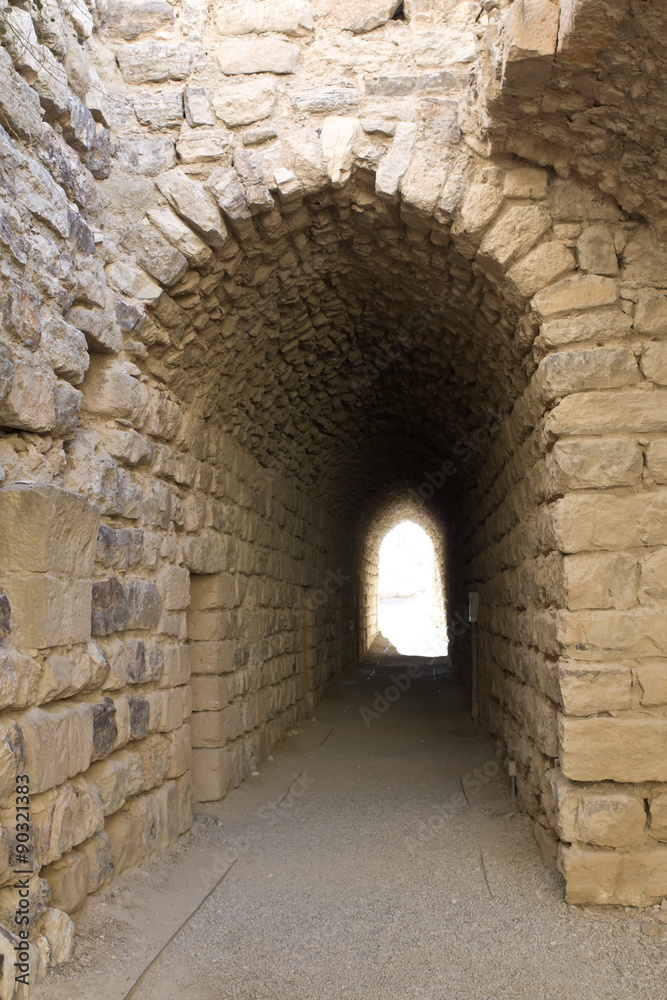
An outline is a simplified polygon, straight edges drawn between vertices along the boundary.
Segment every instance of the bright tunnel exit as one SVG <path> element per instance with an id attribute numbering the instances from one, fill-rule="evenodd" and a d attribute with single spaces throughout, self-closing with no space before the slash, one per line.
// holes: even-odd
<path id="1" fill-rule="evenodd" d="M 379 559 L 378 620 L 381 634 L 393 643 L 399 653 L 407 655 L 442 656 L 447 655 L 447 639 L 441 576 L 433 544 L 426 531 L 414 522 L 404 520 L 387 533 L 380 546 Z"/>

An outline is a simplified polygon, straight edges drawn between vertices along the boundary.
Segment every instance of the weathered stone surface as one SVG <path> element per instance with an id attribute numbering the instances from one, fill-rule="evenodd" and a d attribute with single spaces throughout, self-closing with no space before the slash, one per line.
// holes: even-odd
<path id="1" fill-rule="evenodd" d="M 176 127 L 180 128 L 183 123 L 184 115 L 183 94 L 179 91 L 163 91 L 158 94 L 150 92 L 138 95 L 133 100 L 134 109 L 138 120 L 141 124 L 150 126 L 152 130 L 160 131 L 165 128 Z"/>
<path id="2" fill-rule="evenodd" d="M 282 75 L 291 74 L 295 72 L 301 51 L 298 46 L 282 39 L 269 36 L 264 36 L 256 39 L 246 38 L 237 38 L 221 43 L 217 50 L 218 63 L 223 74 L 228 75 L 260 73 L 267 72 Z"/>
<path id="3" fill-rule="evenodd" d="M 559 15 L 558 7 L 547 0 L 520 0 L 511 6 L 505 17 L 505 40 L 503 58 L 503 87 L 515 94 L 534 94 L 546 81 L 557 43 Z"/>
<path id="4" fill-rule="evenodd" d="M 127 169 L 134 173 L 147 176 L 155 176 L 172 168 L 176 162 L 176 151 L 174 142 L 165 138 L 157 138 L 155 139 L 140 139 L 123 142 L 119 145 L 118 158 L 120 163 Z"/>
<path id="5" fill-rule="evenodd" d="M 559 737 L 561 753 L 561 765 L 564 775 L 575 781 L 601 781 L 638 782 L 648 780 L 665 781 L 667 772 L 667 723 L 665 718 L 639 717 L 626 717 L 577 719 L 562 717 L 559 721 Z"/>
<path id="6" fill-rule="evenodd" d="M 73 957 L 75 946 L 75 925 L 69 916 L 61 910 L 50 906 L 40 917 L 39 930 L 46 938 L 49 944 L 51 961 L 55 966 L 67 963 Z"/>
<path id="7" fill-rule="evenodd" d="M 480 246 L 482 257 L 498 264 L 503 268 L 507 267 L 512 260 L 526 253 L 551 226 L 550 216 L 540 206 L 510 206 L 500 216 L 485 235 Z"/>
<path id="8" fill-rule="evenodd" d="M 292 97 L 292 106 L 298 111 L 316 114 L 330 115 L 339 112 L 350 112 L 359 106 L 360 101 L 359 94 L 355 87 L 349 85 L 343 86 L 330 85 L 322 87 L 314 87 L 295 93 Z"/>
<path id="9" fill-rule="evenodd" d="M 201 126 L 210 126 L 216 124 L 216 117 L 211 105 L 207 91 L 202 87 L 187 87 L 183 95 L 184 103 L 184 109 L 187 122 L 190 127 Z"/>
<path id="10" fill-rule="evenodd" d="M 607 783 L 583 787 L 566 779 L 558 769 L 553 769 L 549 774 L 551 805 L 559 836 L 566 842 L 582 842 L 598 846 L 625 848 L 643 844 L 647 818 L 643 798 L 630 788 Z"/>
<path id="11" fill-rule="evenodd" d="M 628 336 L 633 319 L 619 309 L 606 310 L 597 312 L 593 311 L 558 319 L 554 319 L 543 323 L 540 330 L 540 341 L 547 347 L 558 347 L 578 341 L 589 341 L 597 343 Z M 514 267 L 520 266 L 521 262 Z"/>
<path id="12" fill-rule="evenodd" d="M 142 224 L 137 224 L 123 234 L 120 245 L 133 254 L 140 265 L 159 282 L 166 287 L 170 287 L 178 282 L 187 269 L 188 263 L 184 255 L 172 247 L 150 226 Z"/>
<path id="13" fill-rule="evenodd" d="M 85 411 L 95 415 L 117 417 L 128 420 L 137 426 L 142 424 L 147 414 L 149 399 L 146 387 L 127 369 L 128 365 L 114 359 L 97 356 L 92 359 L 89 370 L 84 381 L 84 396 L 83 407 Z"/>
<path id="14" fill-rule="evenodd" d="M 102 22 L 102 30 L 112 37 L 117 37 L 127 41 L 132 41 L 143 34 L 156 29 L 168 27 L 173 24 L 175 17 L 174 8 L 168 3 L 163 0 L 140 0 L 140 2 L 127 2 L 127 0 L 111 0 L 105 10 Z"/>
<path id="15" fill-rule="evenodd" d="M 158 181 L 158 186 L 176 212 L 199 232 L 207 242 L 214 246 L 223 246 L 227 238 L 226 228 L 214 200 L 204 187 L 186 175 L 179 167 L 161 176 Z"/>
<path id="16" fill-rule="evenodd" d="M 592 350 L 582 349 L 550 354 L 540 363 L 539 378 L 546 399 L 554 399 L 567 393 L 595 389 L 618 388 L 640 380 L 635 355 L 629 348 L 619 347 L 600 347 Z"/>
<path id="17" fill-rule="evenodd" d="M 192 46 L 186 44 L 170 46 L 154 41 L 147 41 L 121 47 L 117 53 L 117 59 L 120 70 L 126 82 L 131 84 L 160 83 L 169 80 L 184 80 L 192 70 L 194 59 L 198 54 Z"/>
<path id="18" fill-rule="evenodd" d="M 408 168 L 412 155 L 414 145 L 419 127 L 412 123 L 398 123 L 392 146 L 390 150 L 382 160 L 376 174 L 376 190 L 380 195 L 391 196 L 396 194 L 401 179 Z"/>
<path id="19" fill-rule="evenodd" d="M 216 161 L 230 155 L 233 145 L 233 137 L 231 133 L 219 128 L 206 128 L 200 127 L 195 129 L 182 129 L 176 144 L 177 152 L 181 161 L 185 163 Z"/>
<path id="20" fill-rule="evenodd" d="M 528 298 L 532 296 L 543 287 L 563 277 L 575 267 L 575 259 L 571 250 L 561 243 L 556 241 L 550 241 L 542 244 L 517 261 L 507 272 L 507 278 L 517 289 L 520 294 Z"/>
<path id="21" fill-rule="evenodd" d="M 558 864 L 566 879 L 566 901 L 572 904 L 587 903 L 644 906 L 660 902 L 667 889 L 667 849 L 661 847 L 628 851 L 600 850 L 575 846 L 566 847 L 561 845 Z"/>
<path id="22" fill-rule="evenodd" d="M 322 143 L 322 149 L 327 165 L 328 172 L 334 186 L 340 186 L 349 177 L 353 159 L 353 153 L 352 148 L 359 131 L 359 123 L 356 118 L 336 117 L 329 116 L 324 120 L 321 137 Z"/>
<path id="23" fill-rule="evenodd" d="M 569 312 L 604 306 L 610 306 L 615 303 L 618 293 L 617 282 L 608 277 L 600 277 L 592 275 L 578 275 L 564 280 L 551 287 L 538 292 L 533 301 L 533 306 L 540 316 L 546 318 Z"/>
<path id="24" fill-rule="evenodd" d="M 667 543 L 667 525 L 664 520 L 667 509 L 667 496 L 663 492 L 645 495 L 623 496 L 568 495 L 554 504 L 552 517 L 555 535 L 562 552 L 571 552 L 600 549 L 614 550 L 643 545 L 659 545 Z"/>
<path id="25" fill-rule="evenodd" d="M 213 96 L 213 103 L 217 116 L 229 127 L 253 123 L 271 117 L 276 98 L 276 84 L 271 80 L 259 78 L 225 83 L 224 85 L 217 87 Z"/>
<path id="26" fill-rule="evenodd" d="M 615 712 L 630 709 L 632 705 L 631 691 L 632 687 L 632 675 L 630 669 L 613 664 L 595 663 L 584 663 L 576 661 L 560 660 L 558 668 L 558 676 L 560 696 L 565 714 L 572 716 L 593 716 L 602 711 Z"/>
<path id="27" fill-rule="evenodd" d="M 191 229 L 184 224 L 178 216 L 168 208 L 151 209 L 148 214 L 152 222 L 169 241 L 174 246 L 180 251 L 190 264 L 196 267 L 206 264 L 212 258 L 212 251 Z"/>
<path id="28" fill-rule="evenodd" d="M 289 35 L 305 35 L 314 28 L 313 16 L 309 4 L 303 0 L 274 0 L 270 5 L 256 0 L 248 0 L 241 6 L 228 0 L 223 0 L 216 6 L 216 21 L 219 31 L 224 35 L 245 35 L 251 33 L 263 34 L 267 32 L 276 32 Z"/>

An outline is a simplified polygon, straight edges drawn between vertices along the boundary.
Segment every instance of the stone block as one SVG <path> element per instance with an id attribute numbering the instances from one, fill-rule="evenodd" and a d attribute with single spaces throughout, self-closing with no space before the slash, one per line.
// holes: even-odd
<path id="1" fill-rule="evenodd" d="M 556 502 L 552 509 L 552 522 L 559 549 L 564 552 L 571 552 L 604 549 L 611 551 L 645 545 L 667 545 L 667 493 L 661 492 L 632 496 L 570 495 Z"/>
<path id="2" fill-rule="evenodd" d="M 664 291 L 656 289 L 643 289 L 638 292 L 638 297 L 635 309 L 634 322 L 634 327 L 637 332 L 655 336 L 663 336 L 667 334 L 667 296 Z"/>
<path id="3" fill-rule="evenodd" d="M 629 656 L 642 656 L 659 655 L 667 651 L 667 625 L 664 614 L 657 609 L 644 607 L 630 610 L 575 612 L 564 612 L 558 616 L 557 638 L 573 658 L 588 659 L 608 656 L 614 651 Z"/>
<path id="4" fill-rule="evenodd" d="M 186 121 L 190 127 L 201 126 L 211 126 L 216 124 L 216 117 L 214 112 L 207 92 L 204 88 L 191 86 L 186 89 L 183 96 Z"/>
<path id="5" fill-rule="evenodd" d="M 629 334 L 633 319 L 619 309 L 608 309 L 593 311 L 543 322 L 540 332 L 540 339 L 545 347 L 558 347 L 579 341 L 589 341 L 597 343 L 626 337 Z"/>
<path id="6" fill-rule="evenodd" d="M 136 85 L 146 83 L 161 83 L 167 80 L 183 80 L 189 75 L 198 52 L 194 46 L 187 44 L 173 46 L 167 45 L 152 40 L 122 46 L 118 51 L 116 56 L 121 73 L 125 82 Z"/>
<path id="7" fill-rule="evenodd" d="M 125 249 L 134 254 L 136 260 L 153 278 L 165 287 L 170 287 L 180 281 L 188 267 L 188 261 L 180 251 L 174 248 L 151 226 L 139 222 L 125 232 L 121 238 L 121 245 Z"/>
<path id="8" fill-rule="evenodd" d="M 657 384 L 662 386 L 667 385 L 667 342 L 657 342 L 648 344 L 642 352 L 641 359 L 641 367 L 646 378 Z"/>
<path id="9" fill-rule="evenodd" d="M 87 778 L 81 776 L 47 792 L 33 796 L 31 803 L 31 815 L 35 833 L 35 857 L 38 864 L 46 865 L 56 860 L 103 828 L 104 818 L 101 799 L 94 783 Z"/>
<path id="10" fill-rule="evenodd" d="M 89 767 L 93 751 L 93 718 L 92 707 L 85 703 L 63 703 L 45 708 L 34 708 L 16 718 L 24 739 L 24 765 L 26 772 L 30 774 L 32 795 L 54 787 Z"/>
<path id="11" fill-rule="evenodd" d="M 642 796 L 631 788 L 608 783 L 581 786 L 569 780 L 557 769 L 553 769 L 548 776 L 557 833 L 562 841 L 585 843 L 603 847 L 626 848 L 643 844 L 646 830 L 646 813 Z"/>
<path id="12" fill-rule="evenodd" d="M 584 904 L 645 906 L 659 903 L 667 893 L 667 848 L 649 848 L 621 851 L 561 845 L 559 852 L 559 865 L 566 882 L 566 901 L 571 904 Z"/>
<path id="13" fill-rule="evenodd" d="M 132 629 L 147 630 L 155 628 L 159 621 L 162 608 L 162 601 L 158 590 L 155 584 L 149 581 L 141 580 L 130 580 L 125 585 L 124 590 L 127 596 L 127 605 L 128 611 L 127 628 Z"/>
<path id="14" fill-rule="evenodd" d="M 662 602 L 667 601 L 667 549 L 659 549 L 642 557 L 640 561 L 640 592 L 642 603 Z"/>
<path id="15" fill-rule="evenodd" d="M 179 167 L 159 177 L 158 186 L 176 212 L 196 229 L 207 242 L 216 247 L 223 247 L 227 239 L 227 231 L 215 201 L 204 187 L 184 173 Z"/>
<path id="16" fill-rule="evenodd" d="M 577 254 L 580 270 L 597 274 L 613 276 L 617 275 L 619 268 L 617 255 L 612 232 L 608 226 L 601 224 L 585 227 L 577 241 Z"/>
<path id="17" fill-rule="evenodd" d="M 510 93 L 534 96 L 546 83 L 557 44 L 559 15 L 558 7 L 549 0 L 518 0 L 509 9 L 504 18 L 505 38 L 503 57 L 503 89 Z"/>
<path id="18" fill-rule="evenodd" d="M 10 388 L 0 396 L 0 426 L 40 433 L 53 431 L 56 425 L 55 392 L 55 377 L 52 370 L 37 360 L 30 360 L 15 356 L 8 369 L 7 363 L 3 366 L 5 373 L 11 376 Z"/>
<path id="19" fill-rule="evenodd" d="M 613 41 L 619 24 L 626 12 L 628 6 L 624 0 L 568 0 L 562 0 L 560 7 L 560 27 L 558 39 L 558 59 L 579 67 L 589 67 L 595 65 L 597 54 Z"/>
<path id="20" fill-rule="evenodd" d="M 148 215 L 153 223 L 162 233 L 187 259 L 193 266 L 200 267 L 207 263 L 212 257 L 212 250 L 170 209 L 166 207 L 149 210 Z"/>
<path id="21" fill-rule="evenodd" d="M 184 561 L 186 567 L 194 574 L 216 574 L 225 568 L 228 543 L 227 537 L 216 531 L 202 532 L 199 536 L 188 536 L 183 539 Z"/>
<path id="22" fill-rule="evenodd" d="M 39 932 L 46 937 L 49 946 L 51 965 L 58 966 L 66 963 L 73 957 L 75 946 L 75 926 L 70 917 L 63 911 L 54 907 L 48 907 L 39 920 Z"/>
<path id="23" fill-rule="evenodd" d="M 531 167 L 521 167 L 507 171 L 505 175 L 503 186 L 503 193 L 505 197 L 538 200 L 544 200 L 547 195 L 547 173 L 544 169 Z"/>
<path id="24" fill-rule="evenodd" d="M 229 789 L 231 780 L 231 761 L 229 753 L 224 747 L 215 749 L 194 749 L 192 757 L 193 794 L 195 800 L 201 802 L 216 801 L 223 798 Z"/>
<path id="25" fill-rule="evenodd" d="M 127 140 L 120 143 L 118 148 L 117 157 L 120 165 L 133 173 L 151 177 L 155 176 L 174 167 L 176 163 L 176 151 L 174 142 L 169 138 L 160 137 L 158 138 L 146 138 Z"/>
<path id="26" fill-rule="evenodd" d="M 146 386 L 127 370 L 127 364 L 113 358 L 96 356 L 91 359 L 91 364 L 83 384 L 84 397 L 83 410 L 95 416 L 111 417 L 129 420 L 134 426 L 141 426 L 148 412 L 149 398 Z"/>
<path id="27" fill-rule="evenodd" d="M 236 677 L 233 673 L 219 676 L 196 676 L 191 679 L 191 685 L 193 693 L 193 711 L 219 711 L 226 707 L 236 694 Z"/>
<path id="28" fill-rule="evenodd" d="M 545 399 L 551 400 L 569 393 L 594 389 L 617 388 L 639 381 L 639 374 L 635 355 L 629 348 L 619 347 L 599 347 L 592 349 L 581 349 L 550 354 L 541 361 L 538 371 L 538 376 Z"/>
<path id="29" fill-rule="evenodd" d="M 633 440 L 614 438 L 597 439 L 591 438 L 558 440 L 549 456 L 549 470 L 554 492 L 562 493 L 572 489 L 593 488 L 603 488 L 635 485 L 641 480 L 643 468 L 643 455 L 640 447 Z"/>
<path id="30" fill-rule="evenodd" d="M 172 566 L 165 566 L 158 574 L 158 586 L 162 599 L 162 606 L 167 610 L 184 610 L 190 606 L 190 571 L 184 567 Z"/>
<path id="31" fill-rule="evenodd" d="M 359 106 L 360 98 L 356 87 L 349 85 L 326 85 L 313 87 L 296 92 L 291 99 L 292 105 L 296 111 L 328 116 L 337 113 L 347 113 L 352 112 Z M 394 135 L 396 130 L 396 122 L 384 124 L 392 129 L 389 133 L 385 131 L 384 135 Z M 364 131 L 369 131 L 368 121 L 364 125 Z"/>
<path id="32" fill-rule="evenodd" d="M 113 576 L 105 580 L 94 582 L 92 589 L 92 635 L 101 636 L 125 630 L 128 626 L 130 612 L 127 597 L 123 588 L 119 581 Z"/>
<path id="33" fill-rule="evenodd" d="M 265 36 L 257 38 L 244 37 L 222 42 L 217 51 L 219 65 L 223 74 L 230 75 L 262 73 L 266 72 L 281 75 L 291 74 L 295 72 L 300 53 L 299 46 L 276 37 Z"/>
<path id="34" fill-rule="evenodd" d="M 173 7 L 164 0 L 129 0 L 112 0 L 105 9 L 101 26 L 103 33 L 114 38 L 119 38 L 129 42 L 148 32 L 171 27 L 176 19 Z"/>
<path id="35" fill-rule="evenodd" d="M 618 286 L 616 281 L 609 277 L 587 274 L 567 278 L 537 293 L 533 300 L 533 308 L 540 317 L 547 318 L 569 312 L 614 305 L 618 295 Z"/>
<path id="36" fill-rule="evenodd" d="M 667 841 L 667 790 L 663 789 L 657 789 L 652 792 L 650 799 L 649 825 L 651 836 L 661 841 Z"/>
<path id="37" fill-rule="evenodd" d="M 662 485 L 667 484 L 667 441 L 658 439 L 660 440 L 651 441 L 646 451 L 646 465 L 649 475 L 653 478 L 655 482 Z"/>
<path id="38" fill-rule="evenodd" d="M 471 31 L 448 24 L 445 30 L 420 30 L 413 32 L 413 45 L 414 61 L 418 67 L 438 68 L 468 64 L 476 60 L 477 56 L 477 47 L 475 34 Z"/>
<path id="39" fill-rule="evenodd" d="M 141 756 L 135 751 L 119 750 L 104 760 L 94 763 L 87 773 L 87 777 L 94 783 L 98 790 L 102 804 L 105 817 L 114 814 L 124 805 L 126 800 L 141 791 L 143 779 Z"/>
<path id="40" fill-rule="evenodd" d="M 238 667 L 237 656 L 238 648 L 236 643 L 232 641 L 211 641 L 209 642 L 191 642 L 191 669 L 193 675 L 221 674 L 234 671 Z"/>
<path id="41" fill-rule="evenodd" d="M 193 748 L 218 748 L 224 746 L 227 741 L 234 739 L 244 731 L 242 703 L 234 703 L 219 711 L 202 711 L 193 713 L 191 720 L 192 738 Z"/>
<path id="42" fill-rule="evenodd" d="M 509 205 L 485 234 L 480 247 L 480 254 L 482 259 L 506 269 L 513 260 L 526 254 L 551 227 L 551 216 L 539 205 Z"/>
<path id="43" fill-rule="evenodd" d="M 88 875 L 88 859 L 85 854 L 74 852 L 69 852 L 50 865 L 42 869 L 42 877 L 48 882 L 51 892 L 51 902 L 53 906 L 68 913 L 74 912 L 84 901 L 87 895 Z"/>
<path id="44" fill-rule="evenodd" d="M 632 708 L 632 674 L 630 668 L 613 663 L 583 663 L 579 661 L 560 659 L 558 665 L 558 678 L 560 697 L 564 713 L 571 716 L 591 716 L 606 712 L 618 712 Z"/>
<path id="45" fill-rule="evenodd" d="M 162 90 L 159 94 L 150 92 L 138 95 L 132 101 L 137 118 L 142 125 L 146 125 L 157 131 L 172 127 L 180 128 L 183 124 L 184 116 L 183 94 L 179 91 L 170 92 Z"/>
<path id="46" fill-rule="evenodd" d="M 193 576 L 191 583 L 191 610 L 198 611 L 234 608 L 238 603 L 236 581 L 234 575 L 230 573 L 221 573 L 217 574 Z"/>
<path id="47" fill-rule="evenodd" d="M 179 728 L 167 734 L 165 738 L 169 748 L 169 763 L 167 773 L 167 778 L 177 778 L 190 770 L 192 754 L 191 733 L 191 728 L 189 724 L 185 724 Z"/>
<path id="48" fill-rule="evenodd" d="M 149 728 L 151 732 L 168 732 L 180 728 L 191 711 L 191 690 L 187 685 L 169 690 L 151 691 L 146 694 L 146 700 L 149 706 Z"/>
<path id="49" fill-rule="evenodd" d="M 340 187 L 350 176 L 353 160 L 353 146 L 360 129 L 358 119 L 349 117 L 329 116 L 323 122 L 321 135 L 322 151 L 327 167 L 327 171 L 332 183 L 336 187 Z"/>
<path id="50" fill-rule="evenodd" d="M 276 99 L 276 85 L 272 80 L 257 78 L 232 82 L 227 82 L 217 87 L 212 99 L 216 114 L 229 128 L 252 123 L 269 118 L 272 114 Z"/>
<path id="51" fill-rule="evenodd" d="M 305 35 L 314 29 L 313 16 L 309 4 L 303 0 L 274 0 L 270 5 L 256 0 L 245 0 L 242 6 L 228 0 L 224 0 L 216 7 L 216 21 L 218 29 L 223 35 L 236 36 L 254 33 L 259 34 L 274 32 L 295 36 Z"/>
<path id="52" fill-rule="evenodd" d="M 561 767 L 565 776 L 575 781 L 601 781 L 608 780 L 622 782 L 667 781 L 667 720 L 659 717 L 631 717 L 621 716 L 614 718 L 577 718 L 559 717 L 559 734 Z"/>
<path id="53" fill-rule="evenodd" d="M 111 852 L 111 846 L 108 835 L 103 831 L 97 833 L 84 843 L 79 846 L 76 853 L 86 859 L 88 871 L 87 890 L 89 894 L 95 892 L 106 882 L 110 879 L 113 873 L 113 862 Z"/>
<path id="54" fill-rule="evenodd" d="M 410 122 L 398 122 L 391 149 L 381 160 L 376 173 L 376 190 L 378 194 L 388 197 L 396 196 L 401 179 L 409 167 L 418 131 L 418 125 Z"/>
<path id="55" fill-rule="evenodd" d="M 636 668 L 636 676 L 641 691 L 640 702 L 642 706 L 667 706 L 667 672 L 664 659 L 658 660 L 643 660 Z"/>
<path id="56" fill-rule="evenodd" d="M 135 867 L 148 857 L 155 853 L 159 845 L 160 816 L 158 803 L 149 792 L 138 796 L 107 820 L 105 831 L 109 838 L 115 875 Z"/>
<path id="57" fill-rule="evenodd" d="M 226 611 L 189 611 L 187 616 L 188 628 L 188 636 L 190 640 L 206 642 L 213 640 L 225 640 L 233 637 L 237 630 L 237 617 L 234 612 Z"/>
<path id="58" fill-rule="evenodd" d="M 230 155 L 234 144 L 233 134 L 220 128 L 201 127 L 193 129 L 182 129 L 177 142 L 177 152 L 180 160 L 184 163 L 209 162 L 222 160 Z"/>
<path id="59" fill-rule="evenodd" d="M 585 552 L 566 556 L 564 560 L 564 578 L 567 606 L 572 610 L 587 608 L 631 608 L 637 604 L 637 557 L 629 553 Z"/>
<path id="60" fill-rule="evenodd" d="M 546 421 L 546 431 L 556 436 L 579 434 L 604 434 L 664 432 L 667 428 L 667 417 L 665 413 L 662 393 L 629 388 L 621 388 L 613 392 L 587 392 L 564 398 L 548 415 Z"/>
<path id="61" fill-rule="evenodd" d="M 542 288 L 562 278 L 575 267 L 575 259 L 571 250 L 564 244 L 557 241 L 550 241 L 542 244 L 530 252 L 511 266 L 507 273 L 507 278 L 522 296 L 529 298 Z"/>
<path id="62" fill-rule="evenodd" d="M 33 574 L 46 573 L 78 579 L 87 579 L 92 573 L 99 520 L 99 511 L 83 497 L 54 485 L 7 485 L 0 494 L 0 558 L 5 572 Z"/>

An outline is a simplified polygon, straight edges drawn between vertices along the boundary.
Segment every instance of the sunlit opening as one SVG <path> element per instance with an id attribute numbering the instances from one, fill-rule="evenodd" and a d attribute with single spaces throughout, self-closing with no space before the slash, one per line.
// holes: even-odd
<path id="1" fill-rule="evenodd" d="M 447 643 L 441 578 L 433 544 L 427 533 L 414 522 L 404 521 L 387 533 L 380 547 L 379 562 L 379 627 L 382 635 L 389 638 L 400 654 L 430 656 L 444 656 L 447 652 Z"/>

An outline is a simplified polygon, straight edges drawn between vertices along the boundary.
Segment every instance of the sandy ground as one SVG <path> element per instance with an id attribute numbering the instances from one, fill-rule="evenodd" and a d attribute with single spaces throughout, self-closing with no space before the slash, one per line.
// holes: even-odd
<path id="1" fill-rule="evenodd" d="M 506 1000 L 666 1000 L 667 923 L 654 938 L 640 930 L 656 912 L 566 905 L 560 876 L 542 865 L 528 819 L 517 812 L 488 742 L 470 729 L 458 684 L 449 676 L 445 660 L 426 664 L 426 674 L 376 717 L 361 717 L 409 660 L 367 664 L 329 691 L 313 720 L 284 742 L 257 775 L 198 818 L 193 832 L 153 865 L 121 877 L 108 894 L 92 899 L 79 919 L 80 933 L 75 961 L 49 977 L 36 993 L 37 1000 L 195 1000 Z M 137 987 L 132 986 L 155 958 Z"/>

